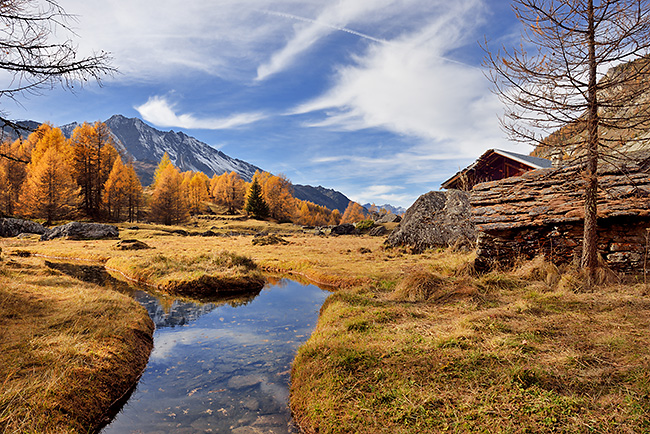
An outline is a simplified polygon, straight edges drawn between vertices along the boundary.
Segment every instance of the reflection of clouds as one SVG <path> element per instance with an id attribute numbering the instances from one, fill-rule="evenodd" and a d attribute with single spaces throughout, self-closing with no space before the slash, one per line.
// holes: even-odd
<path id="1" fill-rule="evenodd" d="M 257 345 L 265 343 L 257 333 L 246 331 L 241 327 L 236 330 L 199 328 L 186 328 L 180 330 L 179 329 L 162 331 L 156 334 L 154 340 L 154 349 L 151 354 L 150 361 L 158 361 L 170 357 L 175 354 L 182 355 L 177 347 L 183 345 L 187 346 L 192 345 L 198 345 L 204 341 L 225 338 L 230 340 L 229 344 L 246 345 Z"/>

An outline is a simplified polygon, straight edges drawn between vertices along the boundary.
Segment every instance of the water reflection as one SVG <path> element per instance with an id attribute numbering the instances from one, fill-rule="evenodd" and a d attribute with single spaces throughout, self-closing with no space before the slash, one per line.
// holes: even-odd
<path id="1" fill-rule="evenodd" d="M 315 286 L 284 279 L 275 280 L 255 296 L 209 302 L 180 300 L 136 290 L 109 275 L 102 267 L 49 263 L 51 267 L 132 295 L 145 306 L 157 326 L 154 336 L 154 348 L 146 370 L 137 388 L 115 419 L 102 430 L 102 434 L 223 433 L 244 434 L 263 433 L 276 434 L 299 433 L 292 423 L 288 405 L 290 366 L 298 346 L 308 339 L 317 321 L 319 310 L 329 293 Z"/>
<path id="2" fill-rule="evenodd" d="M 116 419 L 101 432 L 105 434 L 112 433 L 294 433 L 288 408 L 288 390 L 291 362 L 298 346 L 308 338 L 317 320 L 318 312 L 328 293 L 314 286 L 283 280 L 280 284 L 267 287 L 250 303 L 238 306 L 220 305 L 185 325 L 157 330 L 154 337 L 155 346 L 146 371 L 136 391 Z"/>
<path id="3" fill-rule="evenodd" d="M 181 299 L 154 292 L 150 289 L 138 289 L 132 284 L 127 283 L 114 277 L 102 265 L 69 263 L 53 261 L 45 261 L 45 265 L 86 282 L 92 283 L 124 293 L 128 294 L 145 307 L 157 328 L 172 327 L 185 325 L 212 311 L 221 305 L 226 304 L 233 306 L 243 305 L 251 301 L 258 295 L 260 291 L 217 298 L 207 298 L 200 300 Z"/>

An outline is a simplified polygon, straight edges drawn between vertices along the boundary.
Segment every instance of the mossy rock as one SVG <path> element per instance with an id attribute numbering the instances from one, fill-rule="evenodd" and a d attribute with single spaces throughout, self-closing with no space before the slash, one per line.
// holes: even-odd
<path id="1" fill-rule="evenodd" d="M 138 250 L 151 249 L 152 247 L 141 241 L 133 239 L 126 240 L 122 240 L 115 245 L 113 249 L 120 250 Z"/>
<path id="2" fill-rule="evenodd" d="M 252 240 L 252 244 L 257 246 L 274 245 L 288 245 L 289 241 L 275 235 L 269 235 L 257 237 Z"/>

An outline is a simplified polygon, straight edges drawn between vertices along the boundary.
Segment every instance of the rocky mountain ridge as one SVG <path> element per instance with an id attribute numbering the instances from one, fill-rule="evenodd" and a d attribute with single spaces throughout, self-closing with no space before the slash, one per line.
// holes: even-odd
<path id="1" fill-rule="evenodd" d="M 262 169 L 244 161 L 231 157 L 201 141 L 182 132 L 176 132 L 172 130 L 165 132 L 156 129 L 148 125 L 138 118 L 127 118 L 121 115 L 115 115 L 104 122 L 113 134 L 118 150 L 126 153 L 129 157 L 133 158 L 134 164 L 143 185 L 147 185 L 152 181 L 155 168 L 162 157 L 166 152 L 173 163 L 182 171 L 201 171 L 210 177 L 233 171 L 239 174 L 245 181 L 250 181 L 255 172 Z M 65 135 L 69 137 L 78 123 L 72 123 L 61 127 Z"/>

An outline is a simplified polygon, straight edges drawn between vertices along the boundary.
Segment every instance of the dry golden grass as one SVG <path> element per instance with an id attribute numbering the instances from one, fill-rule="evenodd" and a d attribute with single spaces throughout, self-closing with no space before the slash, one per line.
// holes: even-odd
<path id="1" fill-rule="evenodd" d="M 226 251 L 250 258 L 263 269 L 267 271 L 300 275 L 320 284 L 341 287 L 351 287 L 366 282 L 381 280 L 396 281 L 413 268 L 428 264 L 443 274 L 456 267 L 455 262 L 463 262 L 469 254 L 438 252 L 430 252 L 420 255 L 411 255 L 399 250 L 383 250 L 384 237 L 355 236 L 325 237 L 313 235 L 312 230 L 305 233 L 295 225 L 254 221 L 220 220 L 216 218 L 211 220 L 196 219 L 187 227 L 166 227 L 138 223 L 139 230 L 128 229 L 131 225 L 122 225 L 120 237 L 124 239 L 138 239 L 149 245 L 153 249 L 134 251 L 120 251 L 112 248 L 118 242 L 114 240 L 84 241 L 56 240 L 41 242 L 34 239 L 7 241 L 7 248 L 11 251 L 19 249 L 47 257 L 88 260 L 103 263 L 135 279 L 136 270 L 128 268 L 131 262 L 146 263 L 154 262 L 154 258 L 161 255 L 172 260 L 190 261 L 204 255 L 216 255 Z M 277 234 L 287 241 L 286 245 L 253 245 L 254 233 L 260 232 Z M 171 230 L 180 230 L 200 232 L 210 229 L 218 233 L 250 234 L 218 237 L 186 236 L 174 234 Z M 182 279 L 183 275 L 177 275 L 176 279 Z"/>
<path id="2" fill-rule="evenodd" d="M 382 248 L 383 238 L 359 237 L 319 237 L 288 225 L 214 218 L 197 220 L 190 227 L 172 229 L 235 234 L 221 237 L 180 236 L 169 232 L 170 228 L 141 224 L 137 230 L 124 226 L 121 235 L 124 239 L 141 239 L 154 249 L 131 252 L 112 249 L 116 241 L 83 242 L 59 240 L 43 243 L 32 240 L 12 240 L 5 243 L 5 252 L 24 251 L 50 257 L 90 259 L 105 262 L 134 279 L 144 268 L 153 275 L 164 261 L 166 273 L 174 270 L 176 280 L 191 279 L 194 271 L 188 264 L 207 264 L 225 251 L 249 258 L 265 270 L 302 276 L 318 283 L 336 286 L 340 289 L 326 301 L 315 333 L 299 352 L 293 367 L 291 404 L 297 420 L 308 432 L 341 433 L 503 432 L 624 433 L 650 432 L 650 294 L 645 286 L 615 284 L 604 269 L 600 280 L 606 284 L 586 293 L 580 273 L 555 267 L 541 258 L 519 265 L 516 270 L 478 275 L 473 270 L 471 253 L 431 251 L 418 255 Z M 289 242 L 285 245 L 253 245 L 254 232 L 274 233 Z M 58 280 L 42 276 L 43 282 L 56 287 Z"/>
<path id="3" fill-rule="evenodd" d="M 152 342 L 153 325 L 145 310 L 129 297 L 91 285 L 81 283 L 44 267 L 41 259 L 12 257 L 0 260 L 0 385 L 0 433 L 74 433 L 87 432 L 101 423 L 111 405 L 132 387 L 146 365 Z"/>
<path id="4" fill-rule="evenodd" d="M 447 269 L 447 277 L 434 266 L 419 268 L 392 288 L 371 285 L 338 292 L 325 303 L 316 331 L 300 351 L 293 366 L 291 405 L 298 423 L 311 433 L 407 433 L 442 432 L 521 433 L 525 432 L 600 433 L 650 433 L 650 298 L 642 285 L 619 285 L 599 287 L 592 292 L 573 292 L 559 287 L 563 277 L 555 267 L 538 259 L 513 271 L 477 276 Z M 460 271 L 469 269 L 459 264 Z"/>

